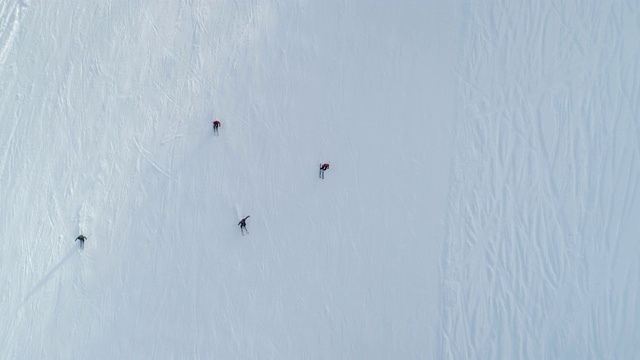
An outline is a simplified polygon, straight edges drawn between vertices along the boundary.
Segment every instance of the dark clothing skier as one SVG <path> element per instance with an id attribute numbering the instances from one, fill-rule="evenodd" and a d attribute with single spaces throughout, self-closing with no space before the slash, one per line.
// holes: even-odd
<path id="1" fill-rule="evenodd" d="M 220 121 L 217 120 L 213 122 L 213 130 L 215 135 L 219 134 L 219 133 L 218 129 L 221 125 Z"/>
<path id="2" fill-rule="evenodd" d="M 84 243 L 87 238 L 83 235 L 79 235 L 75 240 L 76 241 L 80 240 L 81 241 L 80 246 L 81 250 L 84 246 Z"/>
<path id="3" fill-rule="evenodd" d="M 239 223 L 238 224 L 240 227 L 242 234 L 243 236 L 245 231 L 246 231 L 248 235 L 248 232 L 246 228 L 246 220 L 251 216 L 246 216 L 245 218 L 241 219 Z"/>
<path id="4" fill-rule="evenodd" d="M 330 165 L 327 163 L 325 163 L 320 165 L 320 170 L 319 177 L 322 179 L 324 179 L 324 171 L 328 169 Z"/>

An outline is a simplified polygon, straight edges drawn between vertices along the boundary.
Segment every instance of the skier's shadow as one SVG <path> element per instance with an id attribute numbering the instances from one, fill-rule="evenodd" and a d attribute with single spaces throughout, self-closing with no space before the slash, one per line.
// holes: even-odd
<path id="1" fill-rule="evenodd" d="M 74 245 L 71 249 L 63 258 L 57 265 L 55 265 L 49 273 L 27 294 L 18 307 L 18 309 L 25 305 L 29 299 L 43 287 L 53 276 L 66 261 L 75 253 L 81 249 L 78 245 Z"/>

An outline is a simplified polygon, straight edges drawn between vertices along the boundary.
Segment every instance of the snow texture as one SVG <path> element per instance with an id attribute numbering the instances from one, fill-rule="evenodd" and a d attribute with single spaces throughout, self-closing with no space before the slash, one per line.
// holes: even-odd
<path id="1" fill-rule="evenodd" d="M 465 10 L 463 60 L 458 63 L 460 113 L 456 120 L 454 161 L 451 182 L 444 261 L 441 318 L 443 325 L 442 358 L 455 359 L 640 359 L 640 315 L 638 309 L 640 197 L 638 193 L 640 128 L 638 101 L 640 97 L 640 2 L 553 2 L 504 0 L 483 4 L 470 4 Z"/>
<path id="2" fill-rule="evenodd" d="M 405 1 L 161 0 L 157 1 L 5 0 L 0 3 L 0 309 L 0 359 L 625 359 L 640 358 L 639 280 L 640 156 L 640 3 L 633 1 Z M 237 222 L 246 215 L 249 234 L 242 236 Z M 330 162 L 324 179 L 318 179 L 319 163 Z M 213 135 L 212 120 L 221 120 L 219 136 Z M 88 237 L 83 250 L 75 239 L 80 233 Z"/>

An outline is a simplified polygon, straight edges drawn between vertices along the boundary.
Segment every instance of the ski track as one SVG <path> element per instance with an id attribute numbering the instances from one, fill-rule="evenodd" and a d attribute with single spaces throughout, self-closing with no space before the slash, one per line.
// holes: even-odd
<path id="1" fill-rule="evenodd" d="M 471 5 L 465 11 L 466 41 L 458 82 L 464 105 L 456 125 L 456 144 L 460 150 L 454 160 L 448 217 L 448 233 L 443 262 L 442 314 L 443 318 L 442 357 L 447 359 L 640 358 L 637 291 L 639 271 L 636 234 L 626 234 L 624 230 L 637 220 L 640 142 L 638 100 L 640 96 L 640 28 L 637 21 L 640 11 L 637 1 L 588 2 L 497 1 Z"/>
<path id="2" fill-rule="evenodd" d="M 21 11 L 25 5 L 18 1 L 4 1 L 0 6 L 0 70 L 9 74 L 16 70 L 11 70 L 11 66 L 7 66 L 6 59 L 7 55 L 12 48 L 16 34 L 19 30 L 21 22 Z M 10 155 L 9 153 L 13 143 L 14 135 L 19 121 L 17 117 L 12 121 L 3 120 L 0 126 L 0 130 L 5 133 L 10 133 L 6 143 L 0 144 L 0 149 L 2 149 L 0 160 L 0 177 L 4 176 L 4 170 Z M 11 76 L 7 76 L 0 81 L 1 88 L 9 87 Z M 3 119 L 12 118 L 12 114 L 7 114 L 0 108 L 0 115 Z M 8 101 L 9 92 L 0 92 L 3 102 Z"/>
<path id="3" fill-rule="evenodd" d="M 27 4 L 20 1 L 11 0 L 5 1 L 0 5 L 0 68 L 4 67 L 4 65 L 7 55 L 11 49 L 16 35 L 19 30 L 21 21 L 21 11 Z"/>

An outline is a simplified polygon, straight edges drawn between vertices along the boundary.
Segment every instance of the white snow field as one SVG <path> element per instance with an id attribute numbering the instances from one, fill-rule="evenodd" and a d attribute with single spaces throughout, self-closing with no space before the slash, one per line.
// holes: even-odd
<path id="1" fill-rule="evenodd" d="M 257 1 L 3 0 L 1 7 L 0 122 L 0 271 L 0 357 L 6 359 L 324 359 L 429 358 L 438 356 L 440 328 L 440 262 L 446 231 L 446 207 L 454 106 L 456 40 L 459 24 L 454 7 L 433 2 Z M 249 235 L 243 237 L 236 223 L 247 214 Z M 332 163 L 323 181 L 318 178 L 320 161 Z M 89 237 L 82 252 L 74 240 L 81 232 Z M 213 137 L 212 122 L 217 117 L 222 123 L 219 136 Z"/>
<path id="2" fill-rule="evenodd" d="M 640 359 L 639 279 L 640 182 L 640 3 L 633 1 L 497 1 L 377 0 L 373 1 L 77 0 L 1 0 L 0 13 L 0 359 Z M 249 235 L 242 236 L 236 223 L 247 214 Z M 320 162 L 332 163 L 323 181 L 317 177 Z M 74 240 L 81 232 L 89 237 L 82 251 Z M 213 135 L 212 120 L 222 121 L 219 137 Z"/>

